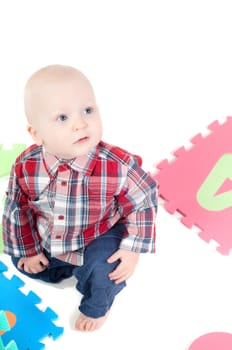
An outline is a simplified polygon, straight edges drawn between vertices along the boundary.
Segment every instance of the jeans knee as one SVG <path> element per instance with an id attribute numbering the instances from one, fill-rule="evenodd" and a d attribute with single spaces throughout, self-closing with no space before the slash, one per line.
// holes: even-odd
<path id="1" fill-rule="evenodd" d="M 114 281 L 109 279 L 109 273 L 110 273 L 114 270 L 117 265 L 117 263 L 110 264 L 106 262 L 106 263 L 103 264 L 99 263 L 93 268 L 91 275 L 91 284 L 96 288 L 106 288 L 111 287 L 109 288 L 117 289 L 119 285 L 116 284 Z M 121 285 L 125 285 L 125 282 L 120 285 L 121 288 Z"/>

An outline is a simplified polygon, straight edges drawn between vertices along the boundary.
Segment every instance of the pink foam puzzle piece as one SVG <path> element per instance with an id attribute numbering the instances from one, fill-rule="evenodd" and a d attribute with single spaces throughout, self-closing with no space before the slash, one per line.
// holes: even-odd
<path id="1" fill-rule="evenodd" d="M 232 164 L 228 164 L 223 169 L 223 174 L 228 172 L 228 179 L 226 176 L 212 198 L 212 200 L 217 199 L 219 195 L 224 195 L 226 203 L 230 203 L 220 210 L 210 210 L 203 207 L 199 203 L 197 194 L 207 178 L 208 178 L 219 161 L 225 156 L 232 156 L 232 117 L 228 117 L 222 125 L 216 120 L 208 126 L 210 133 L 204 137 L 199 133 L 191 139 L 192 147 L 188 149 L 181 147 L 173 153 L 174 157 L 173 161 L 164 160 L 157 165 L 157 171 L 153 176 L 159 185 L 159 195 L 164 201 L 164 208 L 171 214 L 178 212 L 182 215 L 181 222 L 189 228 L 196 226 L 200 229 L 199 237 L 209 243 L 212 239 L 218 243 L 217 251 L 223 254 L 228 254 L 232 248 L 232 183 L 231 178 L 232 170 Z M 217 173 L 216 181 L 219 181 Z"/>
<path id="2" fill-rule="evenodd" d="M 201 336 L 194 341 L 191 345 L 188 350 L 231 350 L 232 348 L 232 334 L 223 332 L 212 332 L 214 333 L 209 333 Z"/>

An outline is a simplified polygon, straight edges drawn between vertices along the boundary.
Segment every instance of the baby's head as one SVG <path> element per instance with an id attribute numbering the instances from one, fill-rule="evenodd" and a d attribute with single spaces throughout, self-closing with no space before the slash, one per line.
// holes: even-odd
<path id="1" fill-rule="evenodd" d="M 50 153 L 54 155 L 58 158 L 66 159 L 70 159 L 87 154 L 98 144 L 102 136 L 102 127 L 101 120 L 93 89 L 89 81 L 84 74 L 72 67 L 60 65 L 52 65 L 43 68 L 35 72 L 26 83 L 24 97 L 25 113 L 29 124 L 28 129 L 36 144 L 41 145 Z"/>

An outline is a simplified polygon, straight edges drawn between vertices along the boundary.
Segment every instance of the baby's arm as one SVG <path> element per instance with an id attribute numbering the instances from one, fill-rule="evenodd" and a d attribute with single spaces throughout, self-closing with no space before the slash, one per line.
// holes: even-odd
<path id="1" fill-rule="evenodd" d="M 18 256 L 35 256 L 41 253 L 42 250 L 41 239 L 38 232 L 36 224 L 36 215 L 30 203 L 30 199 L 28 195 L 26 187 L 24 189 L 19 182 L 19 179 L 24 179 L 21 175 L 21 170 L 17 174 L 16 165 L 13 165 L 9 179 L 6 197 L 4 206 L 2 222 L 2 229 L 4 245 L 4 252 L 9 255 L 17 257 Z"/>
<path id="2" fill-rule="evenodd" d="M 116 269 L 109 274 L 109 278 L 117 283 L 117 284 L 128 279 L 133 273 L 139 258 L 139 253 L 154 252 L 155 248 L 155 223 L 157 208 L 157 183 L 135 163 L 128 173 L 128 180 L 126 184 L 125 189 L 118 198 L 118 203 L 120 210 L 124 213 L 124 217 L 121 218 L 121 222 L 124 223 L 129 235 L 122 239 L 119 249 L 108 259 L 108 263 L 112 263 L 119 260 L 120 262 Z"/>
<path id="3" fill-rule="evenodd" d="M 28 273 L 35 274 L 44 271 L 47 267 L 49 263 L 49 261 L 43 253 L 41 253 L 37 255 L 32 257 L 22 257 L 18 262 L 18 263 L 17 267 L 22 270 L 23 270 Z"/>
<path id="4" fill-rule="evenodd" d="M 118 260 L 120 260 L 120 262 L 116 269 L 112 272 L 109 275 L 110 280 L 114 280 L 116 284 L 117 284 L 129 279 L 129 278 L 133 273 L 134 271 L 139 258 L 139 253 L 127 250 L 119 249 L 108 259 L 108 263 L 112 263 Z"/>

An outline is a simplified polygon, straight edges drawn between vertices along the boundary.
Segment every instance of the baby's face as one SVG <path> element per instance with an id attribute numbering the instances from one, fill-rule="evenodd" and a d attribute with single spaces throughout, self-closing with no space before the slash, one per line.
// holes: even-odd
<path id="1" fill-rule="evenodd" d="M 39 88 L 33 105 L 33 115 L 31 123 L 33 127 L 29 127 L 29 131 L 32 135 L 37 144 L 41 144 L 45 147 L 46 151 L 54 155 L 59 158 L 70 159 L 87 154 L 94 147 L 98 144 L 102 136 L 102 127 L 100 115 L 96 103 L 94 93 L 87 79 L 74 77 L 62 80 L 48 82 Z"/>

